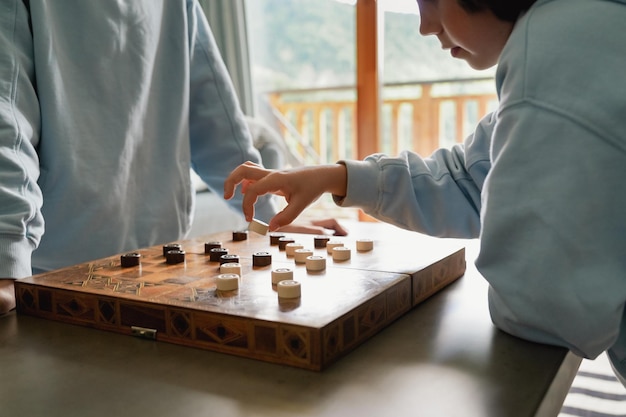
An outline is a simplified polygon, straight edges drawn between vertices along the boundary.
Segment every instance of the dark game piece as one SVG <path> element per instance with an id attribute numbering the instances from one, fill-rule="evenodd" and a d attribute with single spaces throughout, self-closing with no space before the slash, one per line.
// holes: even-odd
<path id="1" fill-rule="evenodd" d="M 225 254 L 221 256 L 219 261 L 221 265 L 225 263 L 239 263 L 240 260 L 238 255 L 232 254 Z"/>
<path id="2" fill-rule="evenodd" d="M 319 236 L 314 237 L 314 247 L 317 248 L 325 248 L 327 243 L 330 239 L 330 237 L 328 236 L 321 235 Z"/>
<path id="3" fill-rule="evenodd" d="M 179 250 L 171 250 L 166 253 L 166 263 L 169 264 L 176 264 L 181 263 L 185 261 L 185 251 Z"/>
<path id="4" fill-rule="evenodd" d="M 210 261 L 213 262 L 219 262 L 221 257 L 222 256 L 228 254 L 228 249 L 226 248 L 214 248 L 210 250 Z"/>
<path id="5" fill-rule="evenodd" d="M 218 241 L 212 241 L 210 242 L 206 242 L 204 245 L 205 254 L 210 254 L 210 250 L 214 248 L 220 248 L 222 247 L 222 243 Z"/>
<path id="6" fill-rule="evenodd" d="M 287 244 L 290 243 L 294 243 L 295 241 L 295 239 L 288 237 L 281 237 L 279 240 L 278 247 L 279 245 L 279 250 L 284 251 Z"/>
<path id="7" fill-rule="evenodd" d="M 135 252 L 136 253 L 129 253 L 121 255 L 120 259 L 121 265 L 122 268 L 132 267 L 140 265 L 140 260 L 141 256 L 140 254 Z"/>
<path id="8" fill-rule="evenodd" d="M 271 265 L 272 261 L 272 257 L 270 253 L 268 252 L 255 252 L 257 253 L 253 253 L 253 266 L 266 266 Z"/>
<path id="9" fill-rule="evenodd" d="M 166 256 L 167 252 L 173 250 L 182 250 L 182 249 L 181 245 L 177 243 L 172 243 L 174 244 L 167 244 L 163 245 L 163 256 Z"/>
<path id="10" fill-rule="evenodd" d="M 240 231 L 233 231 L 232 237 L 233 241 L 240 241 L 247 240 L 248 236 L 248 231 L 246 230 L 242 230 Z"/>
<path id="11" fill-rule="evenodd" d="M 284 237 L 286 236 L 282 233 L 277 232 L 273 232 L 269 234 L 270 240 L 270 245 L 274 246 L 279 245 L 279 239 Z"/>

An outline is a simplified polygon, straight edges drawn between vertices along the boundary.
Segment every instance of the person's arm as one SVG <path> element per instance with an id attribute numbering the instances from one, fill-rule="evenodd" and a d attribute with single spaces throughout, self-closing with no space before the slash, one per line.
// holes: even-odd
<path id="1" fill-rule="evenodd" d="M 16 304 L 15 294 L 14 289 L 14 280 L 10 279 L 0 279 L 0 315 L 6 314 L 10 311 L 15 308 Z"/>
<path id="2" fill-rule="evenodd" d="M 239 183 L 244 193 L 243 210 L 249 220 L 254 214 L 254 204 L 259 196 L 269 193 L 285 196 L 288 206 L 269 222 L 272 230 L 291 222 L 310 204 L 324 193 L 331 193 L 339 205 L 360 207 L 367 213 L 379 219 L 407 229 L 440 236 L 476 237 L 480 229 L 480 195 L 483 183 L 490 166 L 489 145 L 495 117 L 490 115 L 485 117 L 474 134 L 466 140 L 464 146 L 458 146 L 451 150 L 439 150 L 429 158 L 422 158 L 415 153 L 405 152 L 397 157 L 390 157 L 380 154 L 371 155 L 363 161 L 342 161 L 338 164 L 306 167 L 280 171 L 267 170 L 253 163 L 246 163 L 234 170 L 225 182 L 224 197 L 230 199 Z"/>
<path id="3" fill-rule="evenodd" d="M 248 160 L 260 163 L 260 155 L 253 145 L 243 112 L 240 108 L 236 93 L 205 16 L 197 1 L 188 1 L 188 10 L 190 33 L 190 66 L 191 75 L 190 98 L 190 139 L 192 167 L 214 193 L 222 190 L 224 178 L 238 165 Z M 268 221 L 277 212 L 269 195 L 259 202 L 258 210 L 259 220 Z M 230 204 L 236 211 L 241 212 L 241 195 L 237 195 Z"/>
<path id="4" fill-rule="evenodd" d="M 36 149 L 39 140 L 40 126 L 39 106 L 36 95 L 32 46 L 32 38 L 28 22 L 28 13 L 22 2 L 5 2 L 0 5 L 0 71 L 0 144 L 0 225 L 0 277 L 5 278 L 0 280 L 0 314 L 5 313 L 16 306 L 13 285 L 14 279 L 32 275 L 31 266 L 31 254 L 36 247 L 43 232 L 43 219 L 41 213 L 42 196 L 36 181 L 39 175 L 39 164 Z"/>
<path id="5" fill-rule="evenodd" d="M 227 175 L 240 164 L 249 161 L 260 164 L 261 160 L 258 150 L 254 147 L 247 123 L 239 104 L 235 91 L 206 19 L 197 2 L 189 1 L 189 11 L 192 48 L 191 52 L 190 131 L 192 164 L 195 170 L 212 191 L 219 192 L 222 188 Z M 290 225 L 285 231 L 318 234 L 330 229 L 337 235 L 344 235 L 348 232 L 335 219 L 320 219 L 307 224 Z M 259 198 L 256 205 L 256 216 L 261 220 L 267 222 L 276 214 L 277 209 L 271 196 L 267 195 Z M 242 195 L 237 191 L 228 204 L 240 213 L 242 204 Z"/>
<path id="6" fill-rule="evenodd" d="M 441 148 L 425 159 L 416 153 L 406 151 L 395 157 L 379 154 L 370 155 L 362 161 L 343 161 L 347 169 L 347 192 L 344 198 L 335 198 L 336 203 L 342 206 L 358 207 L 371 216 L 403 228 L 434 236 L 446 237 L 475 238 L 479 236 L 481 224 L 480 216 L 482 187 L 491 165 L 489 152 L 492 131 L 495 121 L 494 115 L 490 114 L 483 119 L 473 134 L 462 144 L 449 149 Z"/>

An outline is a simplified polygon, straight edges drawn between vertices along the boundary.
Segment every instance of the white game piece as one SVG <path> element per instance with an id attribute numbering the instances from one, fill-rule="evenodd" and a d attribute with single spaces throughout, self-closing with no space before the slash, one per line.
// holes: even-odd
<path id="1" fill-rule="evenodd" d="M 269 227 L 269 225 L 257 219 L 253 219 L 249 224 L 248 229 L 249 230 L 257 233 L 262 235 L 266 235 L 268 231 Z"/>
<path id="2" fill-rule="evenodd" d="M 240 263 L 232 262 L 226 262 L 228 263 L 221 264 L 220 267 L 220 273 L 223 274 L 236 274 L 240 276 L 242 275 L 242 266 Z"/>
<path id="3" fill-rule="evenodd" d="M 235 274 L 221 274 L 216 277 L 217 289 L 221 291 L 229 291 L 238 289 L 239 285 L 239 275 Z"/>
<path id="4" fill-rule="evenodd" d="M 336 240 L 330 240 L 326 245 L 327 252 L 328 254 L 332 254 L 333 248 L 340 246 L 344 246 L 344 243 L 340 241 Z"/>
<path id="5" fill-rule="evenodd" d="M 351 249 L 347 247 L 343 246 L 335 246 L 337 247 L 333 248 L 332 257 L 334 261 L 345 261 L 350 259 L 351 257 Z"/>
<path id="6" fill-rule="evenodd" d="M 293 280 L 293 270 L 289 268 L 278 268 L 272 271 L 272 284 L 277 284 L 282 281 L 287 280 Z"/>
<path id="7" fill-rule="evenodd" d="M 305 247 L 301 244 L 296 242 L 290 242 L 292 243 L 287 243 L 285 246 L 286 256 L 289 257 L 293 257 L 294 255 L 295 250 L 299 249 L 303 249 Z"/>
<path id="8" fill-rule="evenodd" d="M 277 285 L 278 298 L 296 298 L 301 297 L 301 285 L 298 281 L 290 280 L 282 280 Z"/>
<path id="9" fill-rule="evenodd" d="M 371 251 L 373 249 L 374 243 L 372 239 L 359 239 L 356 241 L 356 245 L 357 251 L 363 252 L 367 251 Z"/>
<path id="10" fill-rule="evenodd" d="M 302 264 L 306 263 L 306 258 L 309 256 L 313 255 L 314 251 L 310 249 L 303 248 L 301 249 L 296 249 L 294 252 L 294 257 L 295 263 Z"/>
<path id="11" fill-rule="evenodd" d="M 308 256 L 306 259 L 306 267 L 307 271 L 321 271 L 325 269 L 326 267 L 326 258 L 322 256 L 312 255 L 313 256 Z"/>

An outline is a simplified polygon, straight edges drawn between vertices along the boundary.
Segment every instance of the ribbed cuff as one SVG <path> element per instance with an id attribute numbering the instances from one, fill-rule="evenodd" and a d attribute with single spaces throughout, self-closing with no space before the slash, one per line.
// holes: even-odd
<path id="1" fill-rule="evenodd" d="M 346 166 L 347 174 L 347 179 L 346 196 L 343 198 L 333 196 L 335 203 L 343 207 L 358 207 L 366 209 L 375 207 L 378 204 L 380 192 L 379 188 L 380 176 L 379 168 L 373 170 L 371 165 L 376 165 L 376 161 L 368 160 L 359 161 L 354 160 L 338 161 Z"/>
<path id="2" fill-rule="evenodd" d="M 32 275 L 31 259 L 32 253 L 36 247 L 26 239 L 22 238 L 18 240 L 8 237 L 0 237 L 0 278 L 10 278 L 17 279 L 27 277 Z"/>

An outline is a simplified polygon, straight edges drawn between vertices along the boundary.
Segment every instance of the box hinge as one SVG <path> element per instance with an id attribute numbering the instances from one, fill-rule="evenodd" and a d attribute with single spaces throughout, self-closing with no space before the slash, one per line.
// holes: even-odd
<path id="1" fill-rule="evenodd" d="M 138 337 L 147 339 L 156 340 L 156 338 L 157 330 L 155 329 L 145 328 L 137 326 L 131 326 L 132 335 Z"/>

